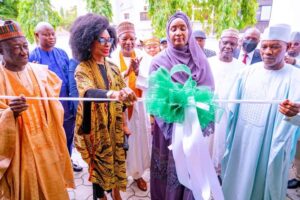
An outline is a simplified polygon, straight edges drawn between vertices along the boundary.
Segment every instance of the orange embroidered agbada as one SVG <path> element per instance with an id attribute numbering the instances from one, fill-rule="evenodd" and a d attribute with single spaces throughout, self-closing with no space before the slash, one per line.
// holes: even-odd
<path id="1" fill-rule="evenodd" d="M 32 199 L 63 200 L 69 199 L 66 187 L 74 187 L 72 167 L 67 148 L 65 135 L 63 127 L 63 109 L 59 101 L 47 101 L 27 100 L 29 108 L 25 111 L 16 119 L 8 105 L 9 101 L 0 99 L 0 200 L 28 200 Z M 9 71 L 0 65 L 0 94 L 18 96 L 22 94 L 26 96 L 57 97 L 59 96 L 61 81 L 56 75 L 48 70 L 46 66 L 29 63 L 26 66 L 28 76 L 33 87 L 31 89 L 24 87 L 22 81 L 19 80 Z"/>
<path id="2" fill-rule="evenodd" d="M 137 78 L 134 71 L 130 71 L 128 77 L 128 84 L 129 88 L 131 88 L 135 93 L 137 97 L 142 97 L 142 90 L 141 90 L 138 88 L 136 88 L 136 82 Z M 119 54 L 120 60 L 120 69 L 121 73 L 127 70 L 128 68 L 128 67 L 125 62 L 122 52 L 120 50 Z M 129 106 L 128 109 L 128 119 L 130 120 L 132 116 L 133 112 L 133 106 Z M 131 58 L 134 59 L 136 58 L 135 52 L 134 51 L 131 55 Z"/>

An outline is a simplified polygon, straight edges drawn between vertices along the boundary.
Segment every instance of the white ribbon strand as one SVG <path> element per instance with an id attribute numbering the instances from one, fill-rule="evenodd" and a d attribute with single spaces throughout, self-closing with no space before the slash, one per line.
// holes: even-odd
<path id="1" fill-rule="evenodd" d="M 200 125 L 198 119 L 196 108 L 195 106 L 188 106 L 185 110 L 185 119 L 183 123 L 175 123 L 175 125 L 172 136 L 172 148 L 175 164 L 177 174 L 179 182 L 188 188 L 191 189 L 196 200 L 209 200 L 212 194 L 214 199 L 219 200 L 224 200 L 224 196 L 215 171 L 208 149 L 208 145 L 202 133 Z M 195 105 L 194 100 L 189 98 L 189 105 Z"/>
<path id="2" fill-rule="evenodd" d="M 72 97 L 27 97 L 23 96 L 28 100 L 44 100 L 73 101 L 97 101 L 101 102 L 112 101 L 118 101 L 117 99 L 105 98 L 92 98 Z M 279 104 L 285 100 L 248 100 L 228 99 L 230 100 L 224 99 L 214 99 L 213 101 L 217 103 L 224 103 L 243 104 Z M 194 105 L 205 110 L 209 108 L 207 104 L 196 102 Z M 19 96 L 10 96 L 0 95 L 0 99 L 6 99 L 11 100 L 17 98 L 21 97 Z M 137 101 L 145 101 L 145 99 L 143 98 L 138 98 Z M 293 103 L 295 103 L 300 104 L 300 101 L 293 101 Z"/>

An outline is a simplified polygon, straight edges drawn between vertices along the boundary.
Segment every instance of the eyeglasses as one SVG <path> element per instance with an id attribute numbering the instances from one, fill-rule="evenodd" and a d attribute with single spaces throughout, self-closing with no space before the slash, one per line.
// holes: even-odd
<path id="1" fill-rule="evenodd" d="M 100 38 L 97 39 L 98 42 L 102 45 L 108 44 L 112 44 L 114 42 L 114 38 L 108 38 L 108 39 L 100 37 Z"/>

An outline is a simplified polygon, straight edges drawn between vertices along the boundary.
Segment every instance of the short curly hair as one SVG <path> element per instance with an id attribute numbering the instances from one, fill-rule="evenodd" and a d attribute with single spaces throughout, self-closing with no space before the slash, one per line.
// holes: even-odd
<path id="1" fill-rule="evenodd" d="M 69 43 L 71 48 L 73 57 L 79 61 L 84 61 L 88 60 L 91 56 L 90 48 L 93 41 L 99 38 L 99 34 L 106 30 L 107 30 L 111 38 L 115 39 L 111 47 L 111 52 L 116 48 L 117 42 L 116 32 L 114 28 L 110 26 L 108 20 L 103 16 L 95 14 L 90 13 L 83 16 L 78 17 L 71 26 L 70 37 Z"/>

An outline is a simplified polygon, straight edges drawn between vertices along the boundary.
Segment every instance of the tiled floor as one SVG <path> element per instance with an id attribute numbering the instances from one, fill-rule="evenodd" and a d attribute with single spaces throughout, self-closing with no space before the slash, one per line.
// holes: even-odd
<path id="1" fill-rule="evenodd" d="M 87 165 L 81 158 L 79 153 L 75 150 L 73 150 L 73 154 L 72 157 L 73 161 L 83 167 L 83 171 L 79 173 L 75 173 L 75 179 L 76 189 L 72 190 L 71 188 L 69 191 L 70 200 L 93 200 L 92 195 L 92 189 L 91 184 L 88 180 L 88 176 Z M 121 192 L 122 199 L 125 200 L 150 200 L 149 181 L 149 170 L 147 170 L 143 176 L 143 178 L 147 181 L 148 185 L 148 191 L 144 192 L 138 189 L 136 185 L 136 184 L 130 176 L 128 179 L 128 184 L 126 192 Z M 107 194 L 108 200 L 112 200 L 112 199 L 109 194 L 108 196 Z"/>
<path id="2" fill-rule="evenodd" d="M 79 153 L 75 150 L 73 150 L 73 153 L 72 158 L 74 162 L 79 164 L 79 165 L 84 167 L 83 171 L 79 173 L 75 173 L 75 177 L 76 189 L 70 189 L 69 192 L 70 200 L 93 200 L 92 195 L 92 189 L 91 184 L 88 180 L 87 164 L 82 160 Z M 148 185 L 148 191 L 144 192 L 143 192 L 137 188 L 136 184 L 133 180 L 133 179 L 129 177 L 128 182 L 128 184 L 126 192 L 121 192 L 122 199 L 125 200 L 150 200 L 149 181 L 150 174 L 148 169 L 143 176 L 146 181 L 147 181 Z M 299 188 L 295 190 L 288 190 L 287 196 L 287 200 L 300 200 L 300 188 Z M 108 200 L 112 200 L 112 198 L 108 195 L 107 194 Z M 290 175 L 291 177 L 293 172 L 291 172 Z"/>

